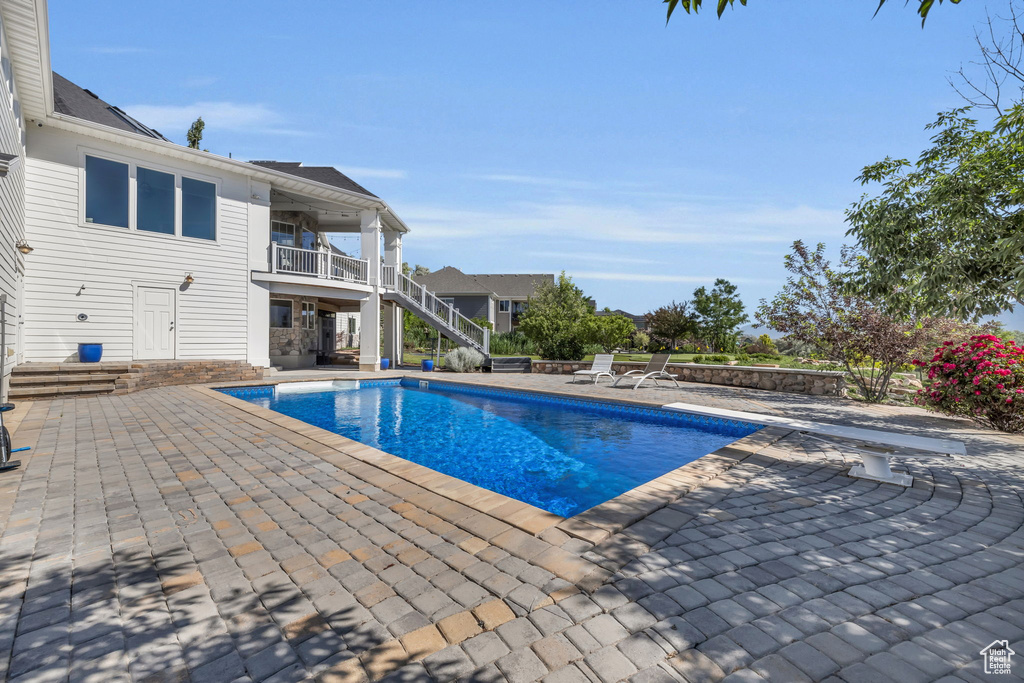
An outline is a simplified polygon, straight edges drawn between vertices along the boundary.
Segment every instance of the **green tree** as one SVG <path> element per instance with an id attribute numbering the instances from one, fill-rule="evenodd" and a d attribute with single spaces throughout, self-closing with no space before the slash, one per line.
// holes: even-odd
<path id="1" fill-rule="evenodd" d="M 429 343 L 435 332 L 428 324 L 407 310 L 403 310 L 404 344 L 410 348 L 425 348 Z"/>
<path id="2" fill-rule="evenodd" d="M 701 287 L 694 291 L 692 304 L 698 316 L 699 333 L 715 351 L 734 351 L 739 334 L 738 327 L 749 320 L 743 303 L 737 294 L 737 287 L 727 280 L 719 278 L 715 282 L 711 292 L 707 291 L 705 287 Z"/>
<path id="3" fill-rule="evenodd" d="M 690 310 L 690 303 L 685 301 L 681 302 L 672 301 L 672 303 L 647 314 L 650 333 L 657 337 L 670 340 L 672 349 L 676 349 L 678 341 L 696 334 L 698 328 L 696 316 Z"/>
<path id="4" fill-rule="evenodd" d="M 681 7 L 688 13 L 697 13 L 702 5 L 702 0 L 663 0 L 663 3 L 667 5 L 667 16 L 666 20 L 670 19 L 674 11 L 677 7 Z M 935 3 L 935 0 L 918 0 L 919 5 L 917 12 L 922 19 L 922 26 L 930 10 Z M 717 0 L 717 13 L 720 18 L 727 7 L 735 4 L 736 0 Z M 885 4 L 886 0 L 880 0 L 876 12 Z M 746 6 L 748 0 L 738 0 L 741 5 Z M 960 0 L 948 0 L 953 4 L 959 4 Z M 940 4 L 944 0 L 938 0 Z M 908 5 L 911 0 L 907 0 Z"/>
<path id="5" fill-rule="evenodd" d="M 193 123 L 192 123 L 187 133 L 188 147 L 195 149 L 199 149 L 205 127 L 205 123 L 200 115 Z"/>
<path id="6" fill-rule="evenodd" d="M 402 267 L 402 271 L 404 275 L 409 276 L 413 278 L 429 274 L 431 272 L 429 268 L 425 266 L 417 264 L 414 266 L 410 266 L 408 262 L 403 262 Z"/>
<path id="7" fill-rule="evenodd" d="M 979 130 L 976 120 L 967 117 L 963 108 L 944 113 L 927 128 L 936 131 L 931 145 L 913 165 L 907 160 L 889 158 L 865 168 L 858 179 L 863 183 L 880 183 L 883 191 L 876 197 L 864 196 L 847 211 L 848 234 L 856 238 L 865 255 L 852 285 L 855 291 L 897 313 L 973 319 L 999 313 L 1024 302 L 1024 142 L 1024 108 L 1019 104 L 1000 118 L 993 130 Z"/>
<path id="8" fill-rule="evenodd" d="M 913 360 L 915 351 L 926 337 L 930 321 L 916 322 L 908 318 L 887 315 L 864 298 L 849 294 L 848 280 L 857 263 L 857 253 L 844 247 L 840 269 L 833 268 L 825 256 L 825 245 L 820 243 L 813 252 L 798 240 L 793 245 L 793 252 L 785 257 L 785 267 L 791 274 L 783 288 L 771 301 L 761 300 L 756 316 L 758 324 L 787 334 L 789 340 L 809 345 L 825 358 L 843 366 L 861 394 L 867 401 L 878 402 L 887 398 L 889 380 L 893 372 Z"/>
<path id="9" fill-rule="evenodd" d="M 591 326 L 590 342 L 601 346 L 606 352 L 610 352 L 625 345 L 635 330 L 635 325 L 631 319 L 625 316 L 617 314 L 615 315 L 593 315 L 590 320 Z M 606 307 L 605 312 L 610 312 Z"/>
<path id="10" fill-rule="evenodd" d="M 585 354 L 585 346 L 591 333 L 591 321 L 593 312 L 588 299 L 584 294 L 563 271 L 554 283 L 543 283 L 537 288 L 526 309 L 519 317 L 519 331 L 536 344 L 542 358 L 557 360 L 582 360 Z"/>

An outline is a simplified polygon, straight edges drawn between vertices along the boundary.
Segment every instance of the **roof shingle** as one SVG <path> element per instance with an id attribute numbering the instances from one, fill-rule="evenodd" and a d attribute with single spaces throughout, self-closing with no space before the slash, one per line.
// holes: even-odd
<path id="1" fill-rule="evenodd" d="M 104 101 L 90 91 L 80 87 L 53 71 L 54 110 L 61 114 L 104 125 L 125 131 L 167 141 L 162 134 L 136 120 L 115 106 Z"/>
<path id="2" fill-rule="evenodd" d="M 295 176 L 304 179 L 372 197 L 377 198 L 374 194 L 333 167 L 325 166 L 303 166 L 301 162 L 284 162 L 268 160 L 254 160 L 249 163 L 265 168 Z"/>

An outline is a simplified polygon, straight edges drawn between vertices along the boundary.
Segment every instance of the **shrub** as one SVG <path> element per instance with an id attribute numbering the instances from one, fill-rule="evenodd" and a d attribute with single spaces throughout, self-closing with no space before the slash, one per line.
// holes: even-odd
<path id="1" fill-rule="evenodd" d="M 735 360 L 736 360 L 742 363 L 751 361 L 751 357 L 746 353 L 743 353 L 736 355 Z"/>
<path id="2" fill-rule="evenodd" d="M 692 362 L 695 363 L 703 363 L 705 358 L 703 355 L 698 354 L 693 357 Z"/>
<path id="3" fill-rule="evenodd" d="M 640 351 L 647 349 L 650 344 L 650 335 L 642 331 L 636 331 L 633 336 L 632 341 L 632 349 L 642 350 Z"/>
<path id="4" fill-rule="evenodd" d="M 474 349 L 461 347 L 452 350 L 447 353 L 444 358 L 446 368 L 455 372 L 471 372 L 484 361 L 483 355 Z"/>
<path id="5" fill-rule="evenodd" d="M 536 345 L 524 335 L 516 331 L 491 334 L 490 343 L 490 353 L 494 355 L 535 355 L 537 351 Z"/>
<path id="6" fill-rule="evenodd" d="M 540 353 L 543 359 L 554 360 L 578 361 L 583 359 L 586 355 L 586 347 L 580 339 L 572 337 L 562 337 L 543 341 L 538 345 Z"/>
<path id="7" fill-rule="evenodd" d="M 603 345 L 595 343 L 585 345 L 584 350 L 586 355 L 593 355 L 606 353 L 607 349 Z"/>
<path id="8" fill-rule="evenodd" d="M 948 341 L 938 348 L 929 362 L 914 360 L 915 365 L 927 369 L 928 384 L 918 392 L 915 402 L 950 415 L 964 416 L 1003 431 L 1012 432 L 1024 432 L 1024 348 L 1018 347 L 1014 341 L 1004 341 L 993 335 L 977 335 L 958 345 Z"/>

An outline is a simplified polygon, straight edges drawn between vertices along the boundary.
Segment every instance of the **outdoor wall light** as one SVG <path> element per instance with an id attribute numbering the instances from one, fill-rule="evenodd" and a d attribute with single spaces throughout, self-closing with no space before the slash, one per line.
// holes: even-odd
<path id="1" fill-rule="evenodd" d="M 22 239 L 16 242 L 16 248 L 23 254 L 27 254 L 31 253 L 34 249 L 30 246 L 26 240 Z"/>
<path id="2" fill-rule="evenodd" d="M 186 275 L 184 279 L 184 283 L 190 285 L 194 282 L 194 279 L 191 273 L 186 273 Z"/>

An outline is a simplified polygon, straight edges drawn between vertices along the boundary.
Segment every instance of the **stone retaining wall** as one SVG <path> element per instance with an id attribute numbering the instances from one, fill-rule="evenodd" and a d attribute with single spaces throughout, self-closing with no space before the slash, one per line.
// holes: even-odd
<path id="1" fill-rule="evenodd" d="M 115 381 L 116 393 L 126 393 L 143 389 L 164 386 L 218 382 L 251 381 L 263 379 L 264 368 L 251 365 L 243 361 L 229 360 L 195 360 L 193 361 L 139 361 L 133 362 L 130 369 Z"/>
<path id="2" fill-rule="evenodd" d="M 841 372 L 782 368 L 763 368 L 747 366 L 711 365 L 684 363 L 672 363 L 665 369 L 679 380 L 683 381 L 755 388 L 764 390 L 817 395 L 844 396 L 846 392 L 845 374 Z M 591 368 L 591 362 L 578 362 L 534 360 L 532 372 L 548 374 L 570 374 L 577 370 Z M 613 370 L 620 375 L 631 370 L 642 370 L 647 364 L 643 362 L 623 361 L 613 363 Z"/>

